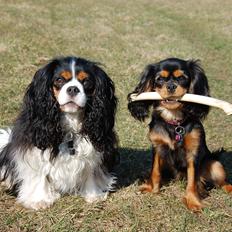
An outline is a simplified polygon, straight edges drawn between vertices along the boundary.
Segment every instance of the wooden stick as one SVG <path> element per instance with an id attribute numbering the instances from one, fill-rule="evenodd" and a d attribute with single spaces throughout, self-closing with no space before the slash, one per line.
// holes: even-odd
<path id="1" fill-rule="evenodd" d="M 196 103 L 210 106 L 219 108 L 223 110 L 227 115 L 231 115 L 232 113 L 232 104 L 231 104 L 228 102 L 214 98 L 200 95 L 190 94 L 185 94 L 184 96 L 179 99 L 176 100 L 181 101 Z M 156 92 L 145 92 L 138 95 L 139 94 L 132 94 L 130 97 L 131 101 L 151 100 L 165 100 Z"/>

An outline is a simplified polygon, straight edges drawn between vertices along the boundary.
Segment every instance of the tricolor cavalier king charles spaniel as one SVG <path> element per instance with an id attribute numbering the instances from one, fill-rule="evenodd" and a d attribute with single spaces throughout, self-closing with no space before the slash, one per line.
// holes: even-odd
<path id="1" fill-rule="evenodd" d="M 129 102 L 129 109 L 133 117 L 142 121 L 149 116 L 149 110 L 152 106 L 152 117 L 149 126 L 149 137 L 153 147 L 153 160 L 151 174 L 147 182 L 141 188 L 141 192 L 159 192 L 161 186 L 163 174 L 168 174 L 175 178 L 187 176 L 187 187 L 184 202 L 188 208 L 194 211 L 199 211 L 202 207 L 201 197 L 207 194 L 206 190 L 213 186 L 221 186 L 226 192 L 232 192 L 232 155 L 223 151 L 211 154 L 207 147 L 205 137 L 205 133 L 202 121 L 207 115 L 209 111 L 209 107 L 204 105 L 178 101 L 185 93 L 189 93 L 207 96 L 209 96 L 209 88 L 206 76 L 198 61 L 190 60 L 183 60 L 175 58 L 170 58 L 147 66 L 141 76 L 140 82 L 131 94 L 155 91 L 159 93 L 164 100 L 158 101 L 147 101 Z M 128 97 L 130 101 L 130 93 Z"/>
<path id="2" fill-rule="evenodd" d="M 51 206 L 55 200 L 65 193 L 78 194 L 84 197 L 87 202 L 91 202 L 101 199 L 106 199 L 108 192 L 112 190 L 115 183 L 115 178 L 110 172 L 117 157 L 117 141 L 114 129 L 114 121 L 117 102 L 113 83 L 106 73 L 95 63 L 81 58 L 71 57 L 62 57 L 53 60 L 35 73 L 34 77 L 27 89 L 23 101 L 22 109 L 15 122 L 12 129 L 1 130 L 0 141 L 0 168 L 1 180 L 9 190 L 14 191 L 17 195 L 17 199 L 23 206 L 37 210 Z"/>

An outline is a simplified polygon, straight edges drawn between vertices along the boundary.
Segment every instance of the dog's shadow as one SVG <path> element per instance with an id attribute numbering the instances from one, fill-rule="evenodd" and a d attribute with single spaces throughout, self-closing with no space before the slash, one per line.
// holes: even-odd
<path id="1" fill-rule="evenodd" d="M 118 164 L 115 167 L 113 171 L 116 174 L 117 178 L 117 188 L 120 188 L 128 186 L 132 184 L 137 181 L 141 182 L 148 178 L 152 164 L 152 154 L 151 149 L 147 150 L 143 150 L 126 148 L 120 148 L 119 151 L 120 156 L 120 160 Z"/>
<path id="2" fill-rule="evenodd" d="M 152 149 L 144 150 L 139 149 L 123 148 L 119 148 L 120 160 L 113 170 L 117 177 L 117 189 L 123 188 L 128 186 L 136 182 L 144 182 L 145 179 L 148 179 L 152 165 Z M 218 161 L 221 162 L 225 170 L 227 177 L 227 182 L 232 184 L 232 151 L 227 151 L 223 149 L 213 152 L 211 155 L 217 157 L 217 154 L 220 154 L 220 159 L 218 156 Z M 167 172 L 164 178 L 166 181 L 170 181 L 170 177 Z M 209 191 L 213 186 L 209 185 L 207 188 Z"/>

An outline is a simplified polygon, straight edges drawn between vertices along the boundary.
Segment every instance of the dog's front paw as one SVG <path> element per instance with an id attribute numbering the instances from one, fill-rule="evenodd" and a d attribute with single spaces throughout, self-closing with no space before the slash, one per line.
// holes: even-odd
<path id="1" fill-rule="evenodd" d="M 140 192 L 143 193 L 148 193 L 152 192 L 152 189 L 153 191 L 152 185 L 148 184 L 144 183 L 146 184 L 141 185 L 139 189 Z"/>
<path id="2" fill-rule="evenodd" d="M 226 191 L 228 193 L 232 194 L 232 185 L 228 184 L 223 186 L 222 185 L 222 190 L 223 188 L 225 192 Z"/>
<path id="3" fill-rule="evenodd" d="M 23 206 L 28 209 L 39 210 L 45 209 L 51 207 L 53 204 L 53 202 L 51 202 L 40 200 L 42 201 L 34 202 L 22 202 Z"/>
<path id="4" fill-rule="evenodd" d="M 141 193 L 151 193 L 151 192 L 155 193 L 159 193 L 160 191 L 160 187 L 158 183 L 154 185 L 155 184 L 153 184 L 149 181 L 147 181 L 147 182 L 142 185 L 141 185 L 139 189 Z"/>
<path id="5" fill-rule="evenodd" d="M 202 210 L 203 206 L 203 205 L 200 200 L 197 196 L 191 193 L 187 194 L 186 194 L 183 199 L 184 204 L 188 207 L 187 208 L 195 212 L 198 212 Z"/>
<path id="6" fill-rule="evenodd" d="M 108 193 L 109 192 L 103 192 L 105 193 L 97 194 L 89 194 L 84 197 L 85 201 L 89 203 L 91 203 L 101 201 L 105 201 L 107 199 Z"/>
<path id="7" fill-rule="evenodd" d="M 52 206 L 56 199 L 57 200 L 60 196 L 60 194 L 56 192 L 52 192 L 52 193 L 45 195 L 42 196 L 37 194 L 32 197 L 32 195 L 30 196 L 23 196 L 21 195 L 17 200 L 17 202 L 22 204 L 25 208 L 35 210 L 40 210 L 48 208 Z"/>

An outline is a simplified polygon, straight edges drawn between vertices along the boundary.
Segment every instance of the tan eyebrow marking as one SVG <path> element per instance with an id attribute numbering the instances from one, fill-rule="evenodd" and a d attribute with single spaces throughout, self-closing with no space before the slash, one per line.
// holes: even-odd
<path id="1" fill-rule="evenodd" d="M 69 71 L 65 71 L 61 72 L 61 76 L 65 79 L 68 80 L 72 78 L 72 73 Z"/>
<path id="2" fill-rule="evenodd" d="M 173 73 L 173 76 L 177 78 L 183 75 L 183 71 L 179 69 L 177 71 L 176 69 Z"/>
<path id="3" fill-rule="evenodd" d="M 169 76 L 169 72 L 165 70 L 162 70 L 160 73 L 161 77 L 163 77 L 167 78 Z"/>
<path id="4" fill-rule="evenodd" d="M 88 77 L 88 74 L 86 72 L 82 71 L 80 71 L 77 75 L 77 79 L 81 81 Z"/>

